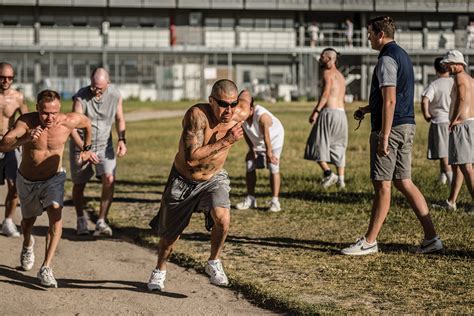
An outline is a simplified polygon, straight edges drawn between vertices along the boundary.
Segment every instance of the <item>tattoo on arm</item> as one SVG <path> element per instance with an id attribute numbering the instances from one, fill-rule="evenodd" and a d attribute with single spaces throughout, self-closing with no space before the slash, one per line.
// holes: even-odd
<path id="1" fill-rule="evenodd" d="M 184 139 L 185 153 L 186 160 L 192 160 L 191 157 L 194 150 L 203 146 L 204 144 L 204 131 L 206 124 L 206 119 L 204 114 L 195 112 L 196 113 L 191 113 L 185 125 L 183 135 Z"/>

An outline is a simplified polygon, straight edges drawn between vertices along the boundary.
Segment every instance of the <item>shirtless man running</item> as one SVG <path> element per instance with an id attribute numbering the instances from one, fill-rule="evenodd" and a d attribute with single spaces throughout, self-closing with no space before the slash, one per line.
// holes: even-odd
<path id="1" fill-rule="evenodd" d="M 323 68 L 322 93 L 309 119 L 310 124 L 314 124 L 307 141 L 304 158 L 307 160 L 316 161 L 324 172 L 322 185 L 325 189 L 336 183 L 338 187 L 345 188 L 344 174 L 345 160 L 345 155 L 348 139 L 348 130 L 347 119 L 344 108 L 344 99 L 346 87 L 344 77 L 337 68 L 338 52 L 332 48 L 327 48 L 322 51 L 320 58 L 321 68 Z M 327 163 L 333 163 L 337 168 L 337 175 L 333 173 Z"/>
<path id="2" fill-rule="evenodd" d="M 14 79 L 14 70 L 12 65 L 1 61 L 0 66 L 0 138 L 7 133 L 8 129 L 13 125 L 16 113 L 24 114 L 29 112 L 24 97 L 20 92 L 11 87 Z M 13 221 L 14 212 L 18 204 L 18 197 L 16 187 L 16 174 L 18 167 L 19 152 L 14 150 L 0 155 L 0 184 L 4 184 L 6 179 L 8 190 L 5 199 L 5 218 L 2 224 L 2 228 L 1 233 L 10 237 L 19 237 L 20 235 Z"/>
<path id="3" fill-rule="evenodd" d="M 228 280 L 219 259 L 226 238 L 230 223 L 229 177 L 223 166 L 232 145 L 244 137 L 242 125 L 249 115 L 251 98 L 249 92 L 243 91 L 239 94 L 236 86 L 232 81 L 223 79 L 214 83 L 208 103 L 194 105 L 186 113 L 182 121 L 183 129 L 178 151 L 163 195 L 159 212 L 150 223 L 153 230 L 160 237 L 157 264 L 151 275 L 148 285 L 148 290 L 163 290 L 166 276 L 166 262 L 171 254 L 174 245 L 183 231 L 189 223 L 193 212 L 201 211 L 205 213 L 206 218 L 205 223 L 206 229 L 211 231 L 211 251 L 208 263 L 205 270 L 210 276 L 210 283 L 221 286 L 228 286 Z"/>
<path id="4" fill-rule="evenodd" d="M 449 135 L 449 164 L 450 164 L 460 169 L 464 178 L 472 200 L 470 208 L 468 208 L 469 213 L 474 211 L 474 171 L 471 164 L 474 163 L 474 79 L 463 69 L 467 65 L 461 52 L 454 50 L 450 50 L 443 58 L 440 62 L 446 65 L 452 75 L 454 75 L 454 85 L 452 93 L 450 114 Z M 459 176 L 458 172 L 454 172 L 450 198 L 445 202 L 456 210 L 456 197 L 460 190 L 461 184 L 457 179 Z"/>
<path id="5" fill-rule="evenodd" d="M 17 185 L 19 198 L 21 203 L 22 219 L 21 225 L 24 236 L 23 247 L 21 253 L 21 266 L 26 271 L 31 269 L 34 264 L 34 239 L 32 235 L 32 231 L 36 218 L 46 211 L 49 219 L 49 229 L 46 236 L 45 259 L 38 273 L 38 277 L 42 285 L 50 287 L 58 287 L 52 271 L 51 263 L 62 233 L 62 213 L 64 189 L 66 174 L 62 167 L 62 161 L 64 146 L 71 132 L 76 128 L 85 128 L 85 149 L 90 145 L 92 132 L 90 120 L 82 114 L 74 113 L 60 114 L 60 97 L 56 91 L 44 90 L 38 94 L 36 107 L 38 112 L 33 112 L 21 115 L 15 123 L 13 128 L 9 130 L 0 142 L 0 152 L 8 152 L 22 146 L 22 159 L 17 176 Z M 83 150 L 81 157 L 84 161 L 97 157 L 88 150 Z"/>

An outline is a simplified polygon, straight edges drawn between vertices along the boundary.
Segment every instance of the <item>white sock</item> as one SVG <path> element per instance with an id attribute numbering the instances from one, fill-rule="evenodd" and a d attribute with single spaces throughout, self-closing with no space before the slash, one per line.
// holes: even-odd
<path id="1" fill-rule="evenodd" d="M 4 221 L 6 223 L 13 223 L 13 222 L 12 218 L 5 218 Z"/>
<path id="2" fill-rule="evenodd" d="M 339 183 L 340 182 L 344 182 L 344 175 L 339 175 L 338 178 Z"/>
<path id="3" fill-rule="evenodd" d="M 211 265 L 213 265 L 219 262 L 220 260 L 221 259 L 218 259 L 214 260 L 208 260 L 208 263 Z"/>
<path id="4" fill-rule="evenodd" d="M 96 223 L 97 226 L 99 226 L 103 224 L 105 224 L 105 220 L 103 219 L 98 219 Z"/>
<path id="5" fill-rule="evenodd" d="M 252 195 L 247 195 L 248 198 L 252 201 L 256 200 L 254 199 L 256 198 Z"/>
<path id="6" fill-rule="evenodd" d="M 452 182 L 453 176 L 453 172 L 451 171 L 447 171 L 449 172 L 445 172 L 445 174 L 447 178 L 449 184 L 453 183 Z"/>
<path id="7" fill-rule="evenodd" d="M 275 203 L 279 203 L 279 198 L 277 197 L 272 197 L 271 202 Z"/>

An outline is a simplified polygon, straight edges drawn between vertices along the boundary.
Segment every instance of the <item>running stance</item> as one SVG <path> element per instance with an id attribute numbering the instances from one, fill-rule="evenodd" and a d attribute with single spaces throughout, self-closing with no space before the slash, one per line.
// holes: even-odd
<path id="1" fill-rule="evenodd" d="M 21 225 L 24 237 L 23 245 L 21 253 L 21 266 L 26 271 L 31 269 L 34 264 L 34 239 L 32 235 L 32 231 L 36 218 L 46 211 L 49 219 L 49 228 L 46 238 L 45 258 L 37 276 L 43 286 L 57 287 L 57 283 L 53 275 L 51 264 L 53 258 L 62 233 L 62 213 L 64 189 L 66 174 L 62 167 L 62 161 L 64 146 L 74 128 L 85 128 L 85 145 L 80 157 L 84 162 L 96 156 L 88 150 L 91 139 L 91 125 L 89 119 L 83 115 L 75 113 L 60 114 L 60 97 L 55 91 L 45 90 L 38 94 L 36 108 L 38 112 L 34 112 L 21 115 L 9 131 L 0 142 L 0 152 L 9 152 L 22 145 L 22 160 L 18 170 L 17 181 L 18 192 L 21 205 L 22 219 Z"/>
<path id="2" fill-rule="evenodd" d="M 281 155 L 284 141 L 284 129 L 279 119 L 261 105 L 255 105 L 252 100 L 250 108 L 250 115 L 243 125 L 245 139 L 249 148 L 246 158 L 246 175 L 247 195 L 244 200 L 236 205 L 236 208 L 240 210 L 257 207 L 257 202 L 255 197 L 256 175 L 256 169 L 261 169 L 267 166 L 270 172 L 270 185 L 272 193 L 272 199 L 269 203 L 269 211 L 273 212 L 277 212 L 281 211 L 281 206 L 279 200 L 280 183 L 281 181 L 279 168 Z"/>
<path id="3" fill-rule="evenodd" d="M 13 126 L 15 116 L 17 113 L 24 114 L 29 112 L 23 96 L 20 92 L 12 88 L 12 84 L 14 79 L 14 70 L 12 65 L 8 63 L 0 63 L 0 138 L 7 133 L 8 129 Z M 9 237 L 19 237 L 20 235 L 13 221 L 14 213 L 18 204 L 18 196 L 16 186 L 16 175 L 21 153 L 17 150 L 0 154 L 0 184 L 7 183 L 8 190 L 5 199 L 5 217 L 3 221 L 1 233 Z"/>
<path id="4" fill-rule="evenodd" d="M 323 68 L 322 93 L 314 109 L 309 118 L 309 121 L 313 126 L 307 141 L 304 157 L 307 160 L 316 161 L 323 171 L 323 177 L 322 184 L 323 188 L 327 188 L 334 184 L 341 188 L 345 187 L 344 173 L 345 161 L 345 155 L 348 139 L 347 117 L 344 108 L 344 99 L 346 87 L 344 77 L 337 68 L 337 63 L 338 53 L 332 48 L 325 48 L 321 54 L 320 59 L 321 68 Z M 332 172 L 327 163 L 333 163 L 337 169 L 337 175 Z"/>
<path id="5" fill-rule="evenodd" d="M 412 64 L 409 56 L 394 40 L 395 26 L 393 20 L 387 16 L 379 16 L 369 21 L 368 28 L 368 35 L 372 48 L 380 52 L 372 78 L 369 106 L 359 108 L 354 114 L 354 118 L 359 119 L 363 118 L 364 114 L 370 112 L 372 129 L 370 137 L 370 172 L 375 193 L 369 226 L 365 235 L 354 244 L 342 250 L 343 255 L 367 255 L 378 251 L 377 238 L 390 207 L 392 181 L 395 186 L 407 199 L 419 220 L 424 232 L 424 239 L 416 252 L 425 253 L 443 250 L 443 245 L 434 228 L 425 198 L 411 179 L 411 154 L 415 132 L 414 105 L 414 73 Z"/>
<path id="6" fill-rule="evenodd" d="M 223 286 L 228 285 L 228 280 L 219 258 L 227 235 L 230 223 L 230 202 L 229 198 L 230 184 L 227 172 L 223 168 L 229 151 L 233 144 L 243 138 L 242 124 L 249 116 L 251 98 L 248 92 L 243 91 L 239 94 L 236 86 L 231 80 L 218 80 L 213 86 L 209 99 L 209 103 L 197 104 L 191 107 L 186 113 L 182 122 L 183 131 L 180 139 L 179 146 L 162 198 L 159 212 L 150 223 L 153 231 L 160 237 L 157 264 L 151 275 L 148 285 L 148 290 L 163 290 L 166 276 L 166 262 L 171 254 L 174 245 L 183 231 L 188 225 L 193 212 L 205 212 L 205 228 L 211 231 L 211 252 L 205 269 L 210 278 L 212 284 Z"/>
<path id="7" fill-rule="evenodd" d="M 122 99 L 118 90 L 110 86 L 109 75 L 105 69 L 99 67 L 91 74 L 91 85 L 81 89 L 74 95 L 73 111 L 85 115 L 91 120 L 93 137 L 92 136 L 91 150 L 98 155 L 99 160 L 95 167 L 95 174 L 102 181 L 102 190 L 99 214 L 95 229 L 94 236 L 112 236 L 112 230 L 106 222 L 108 213 L 113 199 L 115 179 L 116 160 L 115 153 L 119 157 L 123 157 L 127 151 L 125 135 L 125 122 L 122 105 Z M 73 183 L 73 197 L 77 218 L 77 235 L 89 235 L 87 217 L 83 212 L 84 202 L 84 190 L 87 183 L 94 174 L 92 164 L 88 162 L 83 162 L 78 159 L 84 144 L 83 135 L 75 130 L 71 135 L 73 140 L 70 144 L 70 158 L 71 176 Z M 114 150 L 111 130 L 114 122 L 116 127 L 118 139 L 116 153 Z"/>

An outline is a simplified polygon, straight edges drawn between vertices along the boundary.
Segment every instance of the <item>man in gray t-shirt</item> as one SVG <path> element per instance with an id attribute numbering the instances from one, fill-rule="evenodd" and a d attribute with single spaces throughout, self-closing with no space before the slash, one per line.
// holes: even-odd
<path id="1" fill-rule="evenodd" d="M 112 231 L 105 221 L 113 199 L 114 189 L 116 160 L 113 146 L 111 129 L 114 122 L 116 127 L 118 138 L 116 154 L 123 158 L 127 150 L 125 136 L 125 122 L 122 105 L 122 99 L 118 90 L 110 86 L 109 75 L 105 69 L 99 67 L 91 74 L 91 85 L 80 89 L 74 96 L 73 111 L 86 115 L 91 121 L 93 131 L 91 148 L 85 148 L 81 135 L 77 130 L 71 134 L 70 153 L 71 176 L 73 183 L 73 201 L 76 209 L 77 219 L 77 231 L 78 235 L 88 234 L 87 218 L 83 212 L 84 200 L 84 191 L 86 184 L 94 174 L 91 164 L 82 162 L 78 157 L 82 150 L 91 150 L 97 154 L 99 160 L 96 161 L 95 174 L 102 182 L 102 189 L 99 218 L 96 224 L 95 236 L 103 235 L 112 236 Z"/>
<path id="2" fill-rule="evenodd" d="M 440 174 L 439 181 L 443 184 L 452 182 L 453 174 L 451 166 L 448 164 L 449 122 L 449 113 L 451 101 L 451 94 L 455 80 L 449 76 L 449 72 L 444 65 L 441 64 L 442 57 L 437 57 L 434 62 L 434 67 L 436 71 L 437 78 L 426 87 L 422 94 L 421 106 L 423 115 L 426 121 L 431 123 L 428 138 L 428 151 L 427 156 L 429 160 L 440 160 Z"/>

